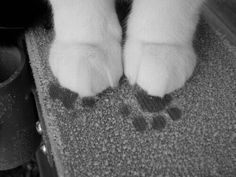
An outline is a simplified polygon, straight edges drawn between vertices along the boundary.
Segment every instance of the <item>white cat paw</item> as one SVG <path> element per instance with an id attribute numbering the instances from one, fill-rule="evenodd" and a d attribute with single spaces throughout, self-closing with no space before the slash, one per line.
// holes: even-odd
<path id="1" fill-rule="evenodd" d="M 51 47 L 49 57 L 49 64 L 53 73 L 58 80 L 61 86 L 66 88 L 79 94 L 80 97 L 93 96 L 109 87 L 116 87 L 123 72 L 121 57 L 121 48 L 119 42 L 108 43 L 99 45 L 75 43 L 69 43 L 54 41 Z"/>
<path id="2" fill-rule="evenodd" d="M 143 43 L 135 41 L 127 41 L 124 50 L 124 71 L 131 85 L 136 83 L 150 95 L 163 97 L 164 95 L 173 91 L 183 86 L 185 82 L 191 75 L 193 71 L 196 64 L 196 57 L 193 49 L 191 45 L 187 46 L 179 45 L 174 45 L 151 43 Z"/>

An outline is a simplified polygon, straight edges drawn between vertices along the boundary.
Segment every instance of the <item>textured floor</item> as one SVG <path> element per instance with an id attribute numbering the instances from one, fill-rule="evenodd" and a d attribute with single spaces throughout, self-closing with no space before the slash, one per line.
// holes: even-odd
<path id="1" fill-rule="evenodd" d="M 46 128 L 46 132 L 58 172 L 60 177 L 84 177 L 88 176 L 95 177 L 139 177 L 144 176 L 148 177 L 167 176 L 193 176 L 236 177 L 236 49 L 219 33 L 214 32 L 208 25 L 202 22 L 198 29 L 194 44 L 199 58 L 197 67 L 193 76 L 188 82 L 185 87 L 162 99 L 147 96 L 137 87 L 133 88 L 128 85 L 124 78 L 119 88 L 107 90 L 93 99 L 81 99 L 75 94 L 59 86 L 49 69 L 47 61 L 49 46 L 53 33 L 41 29 L 36 30 L 27 34 L 27 43 L 31 64 L 36 82 Z"/>

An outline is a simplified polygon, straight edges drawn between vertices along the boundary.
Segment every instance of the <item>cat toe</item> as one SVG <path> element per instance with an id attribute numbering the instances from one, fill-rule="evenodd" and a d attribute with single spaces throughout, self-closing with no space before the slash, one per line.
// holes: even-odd
<path id="1" fill-rule="evenodd" d="M 93 96 L 109 87 L 115 87 L 118 83 L 119 79 L 123 73 L 121 59 L 121 53 L 119 45 L 113 45 L 113 50 L 106 50 L 108 49 L 98 45 L 79 44 L 77 43 L 69 44 L 54 42 L 51 48 L 50 53 L 49 60 L 49 64 L 54 75 L 59 81 L 60 85 L 77 93 L 82 97 Z"/>
<path id="2" fill-rule="evenodd" d="M 146 91 L 150 95 L 163 97 L 164 95 L 173 91 L 183 86 L 185 82 L 191 75 L 194 69 L 196 62 L 196 57 L 192 47 L 179 45 L 151 44 L 153 43 L 133 43 L 127 42 L 127 44 L 125 47 L 125 56 L 124 60 L 125 70 L 125 74 L 128 78 L 131 84 L 137 84 Z"/>

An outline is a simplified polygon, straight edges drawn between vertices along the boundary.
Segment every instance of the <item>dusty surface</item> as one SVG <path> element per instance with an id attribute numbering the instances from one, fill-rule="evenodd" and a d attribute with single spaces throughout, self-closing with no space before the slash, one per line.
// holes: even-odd
<path id="1" fill-rule="evenodd" d="M 188 82 L 185 87 L 162 99 L 149 97 L 137 88 L 130 87 L 126 81 L 122 80 L 119 88 L 108 90 L 94 98 L 81 100 L 76 94 L 60 87 L 49 69 L 47 61 L 49 46 L 53 33 L 42 29 L 38 29 L 28 34 L 27 39 L 28 49 L 32 67 L 39 95 L 45 123 L 47 129 L 46 133 L 49 138 L 57 169 L 60 176 L 71 177 L 84 176 L 99 177 L 122 177 L 145 176 L 149 177 L 166 176 L 213 176 L 232 177 L 236 176 L 236 49 L 226 41 L 222 35 L 211 30 L 207 24 L 203 23 L 199 27 L 194 44 L 199 58 L 197 67 L 193 76 Z"/>

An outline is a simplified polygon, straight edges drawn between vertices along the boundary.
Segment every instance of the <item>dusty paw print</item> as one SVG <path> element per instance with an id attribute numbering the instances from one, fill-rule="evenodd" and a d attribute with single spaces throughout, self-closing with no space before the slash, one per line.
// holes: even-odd
<path id="1" fill-rule="evenodd" d="M 147 129 L 148 125 L 148 124 L 143 116 L 137 116 L 139 117 L 135 117 L 133 120 L 133 125 L 136 131 L 141 132 L 143 132 Z"/>
<path id="2" fill-rule="evenodd" d="M 147 94 L 141 91 L 140 91 L 135 94 L 136 98 L 143 111 L 153 113 L 159 112 L 165 109 L 166 106 L 171 102 L 172 98 L 170 95 L 165 95 L 163 98 L 150 96 Z"/>
<path id="3" fill-rule="evenodd" d="M 152 122 L 152 128 L 155 130 L 161 131 L 165 128 L 166 124 L 166 120 L 165 120 L 164 116 L 158 115 L 159 116 L 154 116 Z"/>
<path id="4" fill-rule="evenodd" d="M 132 118 L 132 124 L 134 128 L 137 132 L 143 133 L 148 128 L 148 124 L 144 116 L 137 115 L 133 117 Z M 119 114 L 126 118 L 131 115 L 131 109 L 132 109 L 130 105 L 125 104 L 121 104 L 119 108 Z"/>
<path id="5" fill-rule="evenodd" d="M 49 85 L 49 94 L 52 100 L 56 100 L 56 99 L 60 100 L 65 108 L 69 109 L 73 109 L 74 104 L 77 98 L 78 98 L 78 94 L 74 93 L 67 89 L 63 88 L 56 84 L 53 84 L 53 83 Z"/>
<path id="6" fill-rule="evenodd" d="M 95 98 L 89 97 L 85 97 L 83 98 L 82 99 L 82 106 L 85 108 L 93 108 L 95 106 L 96 102 Z"/>
<path id="7" fill-rule="evenodd" d="M 142 91 L 138 91 L 135 96 L 142 110 L 142 111 L 146 112 L 153 113 L 151 125 L 152 129 L 160 131 L 164 130 L 167 124 L 165 116 L 161 115 L 159 115 L 160 112 L 164 112 L 168 114 L 170 118 L 174 121 L 177 121 L 181 119 L 182 113 L 180 109 L 176 107 L 169 107 L 172 100 L 172 97 L 169 95 L 165 95 L 163 98 L 150 96 L 144 92 Z M 141 123 L 141 122 L 142 121 L 138 122 Z"/>
<path id="8" fill-rule="evenodd" d="M 175 107 L 167 109 L 167 112 L 172 120 L 175 121 L 176 121 L 180 119 L 181 119 L 182 113 L 180 109 Z"/>

